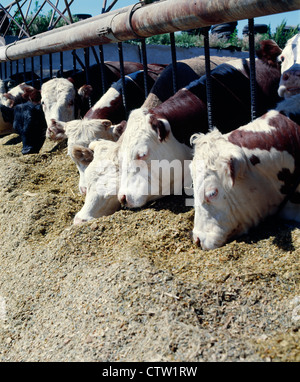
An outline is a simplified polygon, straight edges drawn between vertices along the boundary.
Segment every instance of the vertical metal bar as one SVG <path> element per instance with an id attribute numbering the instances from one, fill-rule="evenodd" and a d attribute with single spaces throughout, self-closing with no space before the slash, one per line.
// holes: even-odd
<path id="1" fill-rule="evenodd" d="M 210 27 L 205 27 L 207 28 L 202 28 L 201 34 L 202 33 L 204 37 L 204 46 L 205 58 L 206 80 L 206 89 L 207 103 L 208 125 L 210 130 L 212 129 L 214 124 L 213 121 L 213 105 L 212 88 L 211 73 L 210 62 L 210 58 L 209 37 L 209 31 Z"/>
<path id="2" fill-rule="evenodd" d="M 26 60 L 24 57 L 23 62 L 23 77 L 25 83 L 26 77 Z"/>
<path id="3" fill-rule="evenodd" d="M 63 52 L 60 52 L 60 76 L 63 77 Z"/>
<path id="4" fill-rule="evenodd" d="M 84 48 L 84 54 L 85 64 L 85 68 L 86 84 L 90 84 L 90 52 L 89 48 Z M 89 102 L 89 106 L 91 109 L 92 105 L 91 102 L 91 98 L 89 97 L 88 102 Z"/>
<path id="5" fill-rule="evenodd" d="M 43 82 L 43 57 L 42 54 L 39 58 L 40 62 L 40 86 L 42 86 Z"/>
<path id="6" fill-rule="evenodd" d="M 100 44 L 99 49 L 100 64 L 101 72 L 101 77 L 102 89 L 103 95 L 106 91 L 107 87 L 105 74 L 105 70 L 104 55 L 103 46 L 101 45 Z"/>
<path id="7" fill-rule="evenodd" d="M 143 39 L 141 40 L 142 52 L 142 59 L 143 67 L 144 85 L 145 97 L 147 97 L 149 93 L 148 84 L 148 74 L 147 59 L 147 55 L 145 39 Z"/>
<path id="8" fill-rule="evenodd" d="M 53 66 L 52 57 L 52 53 L 50 53 L 49 56 L 49 76 L 52 80 L 53 74 Z"/>
<path id="9" fill-rule="evenodd" d="M 34 79 L 34 74 L 33 76 L 34 72 L 34 57 L 31 57 L 31 84 L 33 87 Z"/>
<path id="10" fill-rule="evenodd" d="M 89 65 L 90 61 L 89 48 L 84 48 L 84 54 L 85 68 L 86 84 L 87 84 L 91 83 L 89 81 Z"/>
<path id="11" fill-rule="evenodd" d="M 99 65 L 100 65 L 99 57 L 98 56 L 94 46 L 89 47 L 91 48 L 93 55 L 98 66 Z"/>
<path id="12" fill-rule="evenodd" d="M 76 51 L 74 50 L 72 51 L 73 63 L 73 73 L 75 76 L 76 70 Z"/>
<path id="13" fill-rule="evenodd" d="M 122 43 L 118 42 L 118 47 L 120 66 L 120 71 L 122 83 L 122 95 L 123 103 L 125 111 L 126 118 L 127 120 L 128 114 L 127 104 L 126 100 L 125 81 L 124 67 L 123 50 Z"/>
<path id="14" fill-rule="evenodd" d="M 10 78 L 12 76 L 13 72 L 12 67 L 13 69 L 13 62 L 11 61 L 9 62 L 10 74 Z"/>
<path id="15" fill-rule="evenodd" d="M 177 75 L 177 63 L 176 52 L 175 37 L 174 33 L 170 33 L 171 52 L 172 62 L 172 70 L 173 87 L 173 91 L 174 95 L 178 90 Z"/>
<path id="16" fill-rule="evenodd" d="M 248 19 L 249 37 L 249 48 L 250 70 L 250 82 L 251 104 L 251 120 L 255 119 L 257 115 L 257 108 L 256 87 L 256 80 L 255 59 L 255 48 L 254 23 L 254 19 Z"/>

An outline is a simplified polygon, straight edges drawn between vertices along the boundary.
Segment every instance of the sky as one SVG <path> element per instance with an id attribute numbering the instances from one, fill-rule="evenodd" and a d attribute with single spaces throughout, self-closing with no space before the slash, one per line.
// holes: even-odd
<path id="1" fill-rule="evenodd" d="M 277 26 L 279 26 L 284 19 L 288 26 L 295 26 L 300 23 L 300 10 L 282 13 L 279 14 L 255 18 L 254 23 L 257 24 L 266 24 L 271 26 L 271 32 L 274 32 Z M 104 1 L 102 0 L 75 0 L 71 6 L 71 10 L 73 14 L 79 13 L 83 13 L 90 14 L 93 16 L 100 14 Z M 129 6 L 138 2 L 138 0 L 118 0 L 116 4 L 112 9 L 116 9 Z M 248 24 L 248 20 L 242 20 L 238 22 L 238 35 L 241 36 L 242 34 L 243 27 Z M 12 0 L 0 1 L 0 5 L 6 6 L 12 2 Z M 64 0 L 59 0 L 59 9 L 64 8 Z M 112 3 L 112 0 L 107 0 L 107 7 Z M 52 3 L 56 3 L 56 0 L 52 0 Z M 33 5 L 35 2 L 33 0 Z M 41 0 L 39 1 L 41 4 Z"/>

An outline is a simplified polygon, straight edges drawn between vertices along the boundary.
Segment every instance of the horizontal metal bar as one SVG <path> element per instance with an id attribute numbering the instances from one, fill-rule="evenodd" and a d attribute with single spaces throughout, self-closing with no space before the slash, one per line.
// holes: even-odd
<path id="1" fill-rule="evenodd" d="M 180 0 L 165 0 L 142 6 L 134 7 L 130 6 L 106 13 L 66 26 L 28 38 L 0 48 L 0 61 L 14 60 L 22 58 L 92 46 L 119 42 L 137 38 L 137 36 L 143 37 L 189 29 L 203 27 L 215 24 L 253 18 L 278 13 L 292 11 L 300 9 L 300 0 Z"/>

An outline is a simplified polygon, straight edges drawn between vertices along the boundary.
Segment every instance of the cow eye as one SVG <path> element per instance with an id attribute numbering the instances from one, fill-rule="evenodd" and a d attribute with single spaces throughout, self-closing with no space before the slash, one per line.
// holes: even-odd
<path id="1" fill-rule="evenodd" d="M 281 56 L 280 60 L 282 61 L 280 62 L 284 62 L 284 58 L 285 60 L 284 56 Z"/>
<path id="2" fill-rule="evenodd" d="M 146 160 L 149 155 L 149 153 L 146 149 L 145 151 L 143 150 L 142 150 L 138 152 L 136 156 L 136 159 L 139 160 Z"/>
<path id="3" fill-rule="evenodd" d="M 215 199 L 218 195 L 218 189 L 214 188 L 215 189 L 210 189 L 206 191 L 205 192 L 204 198 L 207 203 L 209 203 Z"/>
<path id="4" fill-rule="evenodd" d="M 74 101 L 72 100 L 71 100 L 68 105 L 71 106 L 75 105 L 74 104 Z"/>

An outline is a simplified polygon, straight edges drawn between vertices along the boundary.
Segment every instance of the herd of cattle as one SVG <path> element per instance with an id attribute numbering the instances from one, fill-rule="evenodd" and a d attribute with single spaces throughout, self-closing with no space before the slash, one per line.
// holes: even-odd
<path id="1" fill-rule="evenodd" d="M 112 214 L 123 206 L 130 208 L 142 207 L 148 202 L 170 194 L 179 194 L 193 187 L 195 213 L 193 235 L 194 242 L 204 249 L 214 249 L 244 233 L 271 214 L 280 213 L 284 218 L 300 222 L 300 33 L 289 40 L 282 51 L 273 40 L 262 41 L 260 49 L 256 53 L 256 90 L 257 118 L 251 121 L 250 93 L 250 72 L 248 60 L 211 57 L 211 87 L 213 104 L 208 108 L 204 57 L 199 57 L 177 62 L 177 92 L 173 94 L 173 65 L 148 64 L 146 75 L 140 63 L 124 62 L 125 80 L 121 79 L 118 63 L 106 62 L 106 70 L 111 73 L 112 85 L 90 108 L 87 100 L 97 96 L 97 84 L 85 85 L 80 78 L 54 78 L 44 83 L 40 91 L 23 83 L 6 92 L 3 80 L 0 91 L 0 135 L 17 133 L 21 136 L 23 145 L 22 154 L 38 153 L 46 139 L 67 140 L 69 154 L 79 170 L 79 191 L 86 196 L 84 205 L 74 218 L 74 224 L 80 224 L 91 219 Z M 213 112 L 213 128 L 209 127 L 208 118 L 211 107 Z M 150 91 L 145 98 L 144 83 L 145 77 Z M 125 83 L 126 101 L 124 106 L 122 89 Z"/>

